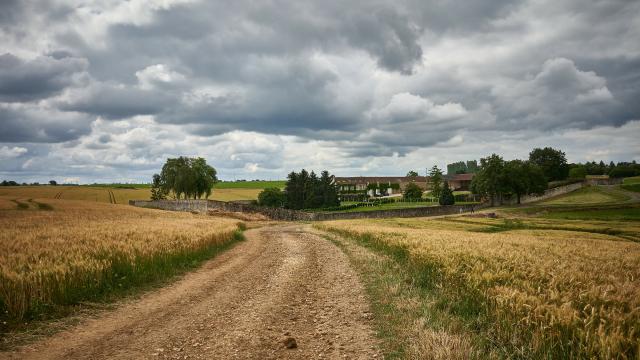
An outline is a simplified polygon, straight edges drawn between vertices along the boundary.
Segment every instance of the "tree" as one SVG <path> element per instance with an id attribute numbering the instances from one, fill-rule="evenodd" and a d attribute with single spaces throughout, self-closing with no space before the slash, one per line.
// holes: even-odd
<path id="1" fill-rule="evenodd" d="M 168 158 L 163 167 L 160 175 L 160 184 L 162 191 L 166 194 L 173 192 L 177 199 L 184 198 L 186 199 L 191 198 L 198 199 L 205 196 L 207 199 L 210 195 L 213 187 L 217 181 L 216 170 L 207 164 L 205 159 L 201 158 L 196 158 L 180 157 L 178 158 Z"/>
<path id="2" fill-rule="evenodd" d="M 409 183 L 405 188 L 403 195 L 404 199 L 409 200 L 417 200 L 422 198 L 423 191 L 422 190 L 417 184 L 413 183 Z"/>
<path id="3" fill-rule="evenodd" d="M 166 193 L 163 186 L 161 176 L 158 174 L 154 174 L 152 178 L 151 196 L 151 200 L 155 201 L 158 200 L 162 200 L 166 199 Z"/>
<path id="4" fill-rule="evenodd" d="M 271 207 L 283 207 L 285 203 L 285 195 L 280 188 L 274 188 L 267 188 L 260 192 L 258 196 L 258 204 L 262 206 Z"/>
<path id="5" fill-rule="evenodd" d="M 57 182 L 54 180 L 50 180 L 49 183 L 50 185 L 55 186 L 57 185 Z"/>
<path id="6" fill-rule="evenodd" d="M 628 166 L 616 166 L 614 169 L 609 172 L 609 176 L 612 178 L 616 178 L 631 177 L 635 176 L 640 175 L 640 169 Z"/>
<path id="7" fill-rule="evenodd" d="M 333 182 L 333 178 L 328 171 L 324 170 L 319 178 L 313 171 L 310 173 L 303 169 L 298 173 L 292 172 L 288 175 L 287 182 L 285 186 L 285 207 L 292 209 L 299 209 L 316 208 L 338 206 L 339 204 L 337 188 Z"/>
<path id="8" fill-rule="evenodd" d="M 480 159 L 480 166 L 479 170 L 471 182 L 471 188 L 474 193 L 490 199 L 491 206 L 495 206 L 495 200 L 502 196 L 504 184 L 503 185 L 504 161 L 500 156 L 493 154 L 490 157 Z"/>
<path id="9" fill-rule="evenodd" d="M 442 171 L 435 164 L 429 172 L 430 181 L 431 187 L 431 195 L 436 198 L 439 198 L 442 189 L 443 177 Z"/>
<path id="10" fill-rule="evenodd" d="M 452 191 L 449 186 L 447 182 L 445 182 L 439 199 L 439 204 L 442 205 L 451 205 L 455 204 L 455 198 Z"/>
<path id="11" fill-rule="evenodd" d="M 581 165 L 579 165 L 570 169 L 569 174 L 569 178 L 572 179 L 584 179 L 587 175 L 585 167 Z"/>
<path id="12" fill-rule="evenodd" d="M 539 166 L 542 170 L 544 175 L 548 181 L 552 181 L 563 180 L 567 178 L 569 171 L 569 167 L 567 163 L 566 157 L 564 152 L 548 147 L 543 148 L 536 148 L 530 152 L 529 157 L 530 162 Z"/>
<path id="13" fill-rule="evenodd" d="M 546 190 L 547 186 L 546 180 L 542 171 L 538 166 L 527 161 L 517 160 L 510 161 L 507 161 L 504 166 L 501 187 L 503 191 L 516 195 L 518 204 L 520 204 L 521 196 L 527 194 L 541 194 Z"/>
<path id="14" fill-rule="evenodd" d="M 411 170 L 407 173 L 406 177 L 418 177 L 419 175 L 416 171 L 412 170 Z"/>
<path id="15" fill-rule="evenodd" d="M 321 186 L 322 202 L 322 207 L 332 207 L 339 206 L 340 202 L 338 198 L 338 191 L 336 186 L 332 177 L 327 170 L 321 172 L 320 182 Z"/>

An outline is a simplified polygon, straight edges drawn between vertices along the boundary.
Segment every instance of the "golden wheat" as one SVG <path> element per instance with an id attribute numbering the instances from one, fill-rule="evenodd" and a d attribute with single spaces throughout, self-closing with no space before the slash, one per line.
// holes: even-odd
<path id="1" fill-rule="evenodd" d="M 54 211 L 44 211 L 30 208 L 23 210 L 6 209 L 4 205 L 0 211 L 0 303 L 13 318 L 20 318 L 35 307 L 50 304 L 62 304 L 93 296 L 95 292 L 106 291 L 105 287 L 117 286 L 142 279 L 154 279 L 154 271 L 170 271 L 175 261 L 191 261 L 189 257 L 230 240 L 233 236 L 237 221 L 194 214 L 143 209 L 126 206 L 63 200 L 35 199 L 39 202 L 45 202 L 53 207 Z M 7 198 L 1 198 L 0 204 L 7 204 Z"/>
<path id="2" fill-rule="evenodd" d="M 54 199 L 77 200 L 112 203 L 114 199 L 117 204 L 128 204 L 128 200 L 150 200 L 151 192 L 149 188 L 137 188 L 133 189 L 83 186 L 16 186 L 14 187 L 0 187 L 0 196 L 24 199 L 38 198 L 43 199 Z M 256 189 L 236 188 L 228 189 L 214 189 L 209 199 L 223 201 L 246 200 L 255 200 L 262 189 Z M 113 198 L 109 195 L 111 191 Z"/>
<path id="3" fill-rule="evenodd" d="M 638 356 L 640 341 L 640 244 L 603 234 L 553 230 L 516 230 L 494 233 L 469 232 L 477 228 L 476 224 L 454 223 L 445 220 L 398 219 L 381 221 L 362 220 L 326 222 L 321 227 L 342 232 L 355 237 L 366 235 L 390 245 L 398 245 L 408 250 L 414 260 L 436 266 L 444 275 L 445 282 L 436 287 L 452 287 L 464 284 L 464 291 L 479 293 L 492 318 L 484 335 L 492 341 L 503 341 L 526 354 L 561 354 L 571 357 L 624 358 Z M 477 220 L 479 224 L 493 222 Z M 583 224 L 594 227 L 600 224 Z M 450 282 L 450 278 L 462 280 Z"/>

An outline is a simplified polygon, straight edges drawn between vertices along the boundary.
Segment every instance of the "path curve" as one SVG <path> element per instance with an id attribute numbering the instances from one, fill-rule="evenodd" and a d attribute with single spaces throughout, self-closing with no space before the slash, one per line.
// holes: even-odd
<path id="1" fill-rule="evenodd" d="M 298 224 L 254 229 L 246 232 L 247 240 L 208 262 L 201 268 L 169 286 L 123 304 L 116 309 L 68 330 L 13 352 L 0 354 L 0 358 L 23 359 L 280 359 L 350 358 L 371 359 L 381 357 L 372 327 L 368 303 L 357 274 L 350 266 L 347 257 L 329 241 L 309 232 L 307 226 Z M 288 349 L 283 343 L 287 337 L 295 338 L 298 348 Z"/>

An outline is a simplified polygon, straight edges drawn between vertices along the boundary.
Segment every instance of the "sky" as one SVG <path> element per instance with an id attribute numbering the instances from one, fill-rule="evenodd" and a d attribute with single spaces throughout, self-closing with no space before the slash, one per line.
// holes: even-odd
<path id="1" fill-rule="evenodd" d="M 527 158 L 532 148 L 550 146 L 563 150 L 570 162 L 640 160 L 640 0 L 526 0 L 288 1 L 90 0 L 82 1 L 0 0 L 0 178 L 24 182 L 55 180 L 70 183 L 113 182 L 148 182 L 169 156 L 202 156 L 218 170 L 219 179 L 283 179 L 289 171 L 302 169 L 327 170 L 337 175 L 403 175 L 412 168 L 422 174 L 431 166 L 481 158 L 496 152 L 506 159 Z"/>

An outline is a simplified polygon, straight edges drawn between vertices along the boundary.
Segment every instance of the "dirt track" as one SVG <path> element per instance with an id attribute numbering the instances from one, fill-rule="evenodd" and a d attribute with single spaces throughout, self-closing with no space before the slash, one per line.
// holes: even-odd
<path id="1" fill-rule="evenodd" d="M 249 230 L 246 241 L 205 264 L 202 268 L 167 287 L 125 304 L 94 319 L 89 320 L 71 329 L 12 353 L 0 354 L 0 358 L 67 359 L 136 359 L 140 358 L 199 359 L 264 359 L 353 358 L 370 359 L 380 357 L 371 327 L 371 318 L 362 286 L 344 254 L 328 241 L 306 231 L 303 224 Z M 288 350 L 282 342 L 288 337 L 296 338 L 297 348 Z"/>

